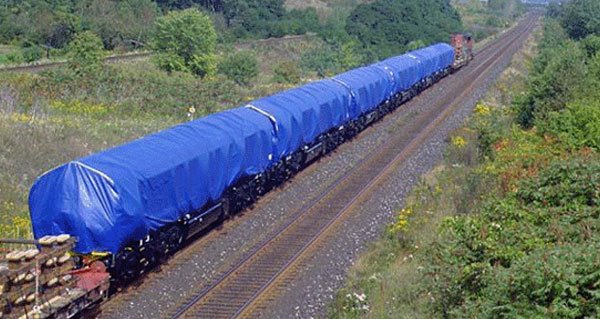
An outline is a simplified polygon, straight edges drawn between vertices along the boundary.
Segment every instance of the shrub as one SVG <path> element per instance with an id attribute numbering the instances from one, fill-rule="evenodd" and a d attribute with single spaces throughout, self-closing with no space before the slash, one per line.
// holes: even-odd
<path id="1" fill-rule="evenodd" d="M 500 268 L 489 278 L 490 284 L 481 290 L 480 294 L 468 300 L 464 306 L 459 308 L 452 314 L 456 317 L 475 318 L 594 318 L 600 315 L 600 289 L 598 283 L 600 264 L 600 244 L 590 245 L 563 245 L 550 249 L 537 249 L 510 268 Z"/>
<path id="2" fill-rule="evenodd" d="M 565 110 L 558 112 L 554 112 L 550 114 L 548 122 L 540 126 L 543 132 L 552 134 L 556 136 L 565 144 L 570 148 L 574 149 L 578 149 L 582 147 L 589 147 L 600 151 L 600 103 L 597 99 L 590 101 L 579 101 L 568 105 Z"/>
<path id="3" fill-rule="evenodd" d="M 336 53 L 331 46 L 325 46 L 309 50 L 302 55 L 300 64 L 303 69 L 308 72 L 316 72 L 318 76 L 323 77 L 334 75 L 340 69 L 337 63 Z"/>
<path id="4" fill-rule="evenodd" d="M 285 61 L 278 64 L 274 69 L 274 81 L 278 83 L 285 83 L 294 84 L 300 82 L 301 77 L 300 70 L 295 62 L 291 61 Z"/>
<path id="5" fill-rule="evenodd" d="M 408 0 L 400 1 L 378 0 L 358 5 L 349 15 L 346 22 L 346 29 L 348 33 L 359 41 L 364 48 L 370 49 L 382 58 L 397 54 L 403 51 L 408 43 L 415 40 L 421 40 L 427 43 L 438 41 L 446 41 L 451 32 L 456 32 L 462 30 L 462 24 L 459 14 L 450 4 L 449 0 Z"/>
<path id="6" fill-rule="evenodd" d="M 541 172 L 536 178 L 525 180 L 521 183 L 519 189 L 516 193 L 518 199 L 525 205 L 530 205 L 540 207 L 572 207 L 576 210 L 584 206 L 593 206 L 598 207 L 600 204 L 600 163 L 593 157 L 590 159 L 580 159 L 576 158 L 565 162 L 555 162 Z"/>
<path id="7" fill-rule="evenodd" d="M 562 110 L 566 106 L 567 102 L 574 98 L 574 94 L 584 79 L 587 71 L 585 54 L 578 44 L 579 43 L 569 40 L 562 45 L 552 48 L 548 48 L 543 51 L 540 58 L 535 62 L 528 85 L 528 93 L 523 97 L 515 101 L 518 121 L 523 127 L 532 127 L 536 121 L 544 121 L 550 112 Z"/>
<path id="8" fill-rule="evenodd" d="M 581 39 L 591 34 L 596 34 L 600 35 L 600 2 L 596 0 L 575 0 L 566 4 L 565 10 L 562 16 L 562 25 L 570 36 L 575 39 Z"/>
<path id="9" fill-rule="evenodd" d="M 217 69 L 216 52 L 217 35 L 212 22 L 209 16 L 196 9 L 188 9 L 181 11 L 174 11 L 156 20 L 155 29 L 152 37 L 151 46 L 156 53 L 156 61 L 159 67 L 167 71 L 180 71 L 193 73 L 201 77 L 215 74 Z"/>
<path id="10" fill-rule="evenodd" d="M 33 46 L 26 47 L 22 49 L 22 56 L 24 61 L 29 63 L 32 62 L 39 60 L 44 56 L 44 50 L 38 46 L 36 45 L 31 45 Z"/>
<path id="11" fill-rule="evenodd" d="M 79 75 L 90 75 L 95 73 L 102 67 L 103 50 L 102 52 L 103 47 L 101 39 L 96 35 L 90 31 L 86 31 L 77 35 L 73 41 L 68 46 L 67 58 L 69 61 L 69 68 Z"/>
<path id="12" fill-rule="evenodd" d="M 593 57 L 598 53 L 600 52 L 600 35 L 589 35 L 589 36 L 582 40 L 581 43 L 589 58 Z"/>
<path id="13" fill-rule="evenodd" d="M 520 316 L 529 317 L 544 314 L 562 314 L 568 317 L 584 317 L 597 315 L 598 287 L 598 251 L 600 223 L 598 209 L 600 194 L 600 164 L 598 156 L 583 157 L 566 161 L 558 160 L 541 170 L 538 175 L 521 181 L 517 190 L 509 193 L 505 198 L 489 198 L 477 214 L 447 218 L 442 229 L 442 237 L 429 253 L 431 267 L 429 273 L 432 287 L 436 292 L 440 311 L 451 316 L 475 318 L 486 317 L 509 317 Z"/>
<path id="14" fill-rule="evenodd" d="M 241 85 L 247 85 L 259 74 L 259 64 L 255 55 L 248 51 L 241 51 L 228 56 L 220 63 L 218 68 L 220 73 L 224 74 L 229 79 Z"/>

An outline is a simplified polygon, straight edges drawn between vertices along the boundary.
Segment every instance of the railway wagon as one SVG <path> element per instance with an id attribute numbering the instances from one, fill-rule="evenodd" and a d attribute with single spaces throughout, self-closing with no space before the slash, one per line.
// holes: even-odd
<path id="1" fill-rule="evenodd" d="M 254 101 L 240 107 L 206 116 L 101 152 L 72 161 L 49 171 L 39 177 L 31 188 L 29 199 L 31 217 L 35 238 L 68 233 L 78 239 L 73 250 L 85 260 L 101 260 L 105 263 L 113 281 L 126 282 L 144 272 L 162 257 L 176 251 L 185 240 L 247 207 L 265 193 L 281 184 L 310 163 L 333 150 L 345 141 L 351 139 L 371 123 L 376 121 L 455 69 L 455 48 L 445 43 L 440 43 L 329 78 L 313 82 Z"/>

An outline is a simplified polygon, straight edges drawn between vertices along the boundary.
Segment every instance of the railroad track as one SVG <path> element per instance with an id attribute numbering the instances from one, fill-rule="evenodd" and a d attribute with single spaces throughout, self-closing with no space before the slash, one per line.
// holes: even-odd
<path id="1" fill-rule="evenodd" d="M 65 65 L 69 62 L 65 61 L 55 61 L 53 62 L 13 66 L 5 67 L 0 67 L 0 73 L 17 72 L 24 72 L 35 73 L 47 70 L 53 68 Z M 104 59 L 104 63 L 113 63 L 125 61 L 130 60 L 134 60 L 148 57 L 153 54 L 149 52 L 139 52 L 130 54 L 109 56 Z"/>
<path id="2" fill-rule="evenodd" d="M 285 284 L 286 278 L 290 278 L 302 262 L 318 249 L 319 243 L 363 201 L 376 189 L 397 166 L 405 161 L 454 111 L 460 104 L 476 87 L 477 81 L 485 76 L 498 60 L 506 54 L 514 52 L 521 45 L 535 25 L 538 16 L 532 16 L 517 27 L 506 33 L 497 41 L 488 45 L 478 52 L 478 57 L 461 72 L 466 72 L 463 83 L 454 83 L 448 93 L 435 102 L 435 107 L 424 113 L 412 122 L 404 133 L 388 141 L 381 149 L 365 158 L 344 175 L 339 178 L 319 196 L 297 211 L 294 218 L 287 223 L 276 233 L 249 251 L 247 255 L 220 276 L 214 282 L 186 300 L 170 314 L 170 318 L 220 318 L 259 317 L 275 292 Z"/>

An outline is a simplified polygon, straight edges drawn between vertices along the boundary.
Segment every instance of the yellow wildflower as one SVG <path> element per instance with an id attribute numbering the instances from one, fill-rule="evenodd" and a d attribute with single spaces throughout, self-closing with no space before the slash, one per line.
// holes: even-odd
<path id="1" fill-rule="evenodd" d="M 451 140 L 452 145 L 453 145 L 458 148 L 462 148 L 467 145 L 467 142 L 463 137 L 459 136 L 454 136 L 456 137 L 452 137 Z"/>
<path id="2" fill-rule="evenodd" d="M 479 115 L 485 116 L 490 114 L 491 110 L 489 106 L 482 104 L 477 104 L 475 108 L 474 112 Z"/>

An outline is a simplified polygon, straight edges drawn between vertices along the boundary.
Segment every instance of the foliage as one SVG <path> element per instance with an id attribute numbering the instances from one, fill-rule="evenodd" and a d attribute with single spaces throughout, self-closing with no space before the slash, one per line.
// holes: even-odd
<path id="1" fill-rule="evenodd" d="M 125 1 L 103 0 L 86 0 L 79 3 L 74 10 L 80 16 L 82 26 L 93 31 L 100 36 L 105 48 L 110 49 L 121 46 L 129 46 L 134 47 L 143 46 L 150 36 L 149 28 L 160 14 L 158 7 L 154 1 L 148 0 L 129 0 Z"/>
<path id="2" fill-rule="evenodd" d="M 525 311 L 524 316 L 536 316 L 565 313 L 580 313 L 581 317 L 597 315 L 598 308 L 585 306 L 595 304 L 597 296 L 587 293 L 585 289 L 595 289 L 587 277 L 597 271 L 598 255 L 592 257 L 582 264 L 583 269 L 570 273 L 569 257 L 555 260 L 552 269 L 557 273 L 537 272 L 527 267 L 527 274 L 520 278 L 538 281 L 514 285 L 515 277 L 539 255 L 553 256 L 566 253 L 560 247 L 565 244 L 584 251 L 590 245 L 599 245 L 600 239 L 596 234 L 600 226 L 598 211 L 598 190 L 600 186 L 600 160 L 596 157 L 554 162 L 537 176 L 523 180 L 517 191 L 508 193 L 505 199 L 490 199 L 476 215 L 454 217 L 447 220 L 443 227 L 443 242 L 431 249 L 432 267 L 430 275 L 439 278 L 432 282 L 438 295 L 442 312 L 456 316 L 475 317 L 492 317 L 517 311 Z M 568 283 L 576 287 L 567 294 L 562 291 Z M 571 276 L 567 284 L 559 281 L 566 276 Z M 549 285 L 546 289 L 537 286 L 544 282 Z M 558 252 L 553 251 L 553 247 L 558 247 Z"/>
<path id="3" fill-rule="evenodd" d="M 301 59 L 301 65 L 302 69 L 308 72 L 316 72 L 318 76 L 323 77 L 331 76 L 335 74 L 340 73 L 359 66 L 367 59 L 362 53 L 358 45 L 355 41 L 349 41 L 349 42 L 330 44 L 332 45 L 325 45 L 320 48 L 310 50 L 304 53 Z"/>
<path id="4" fill-rule="evenodd" d="M 584 147 L 590 147 L 600 152 L 600 101 L 595 100 L 579 101 L 570 104 L 562 111 L 550 113 L 548 121 L 539 127 L 543 132 L 551 134 L 557 137 L 570 148 L 577 149 Z"/>
<path id="5" fill-rule="evenodd" d="M 518 117 L 518 122 L 525 127 L 532 127 L 536 121 L 544 121 L 549 114 L 564 109 L 568 101 L 574 97 L 578 88 L 582 83 L 587 72 L 586 55 L 579 44 L 572 40 L 563 38 L 561 32 L 552 32 L 559 26 L 551 21 L 546 27 L 540 48 L 540 56 L 534 63 L 528 85 L 528 92 L 517 101 L 516 106 Z"/>
<path id="6" fill-rule="evenodd" d="M 171 12 L 165 16 L 157 19 L 154 33 L 152 39 L 152 47 L 156 54 L 156 61 L 159 67 L 170 72 L 175 71 L 190 72 L 202 77 L 215 74 L 217 66 L 216 59 L 216 49 L 217 35 L 210 17 L 196 9 L 187 9 L 182 11 L 177 11 Z"/>
<path id="7" fill-rule="evenodd" d="M 229 79 L 241 85 L 246 85 L 256 78 L 259 72 L 258 65 L 258 61 L 255 55 L 249 51 L 241 51 L 227 56 L 224 60 L 220 62 L 218 68 L 220 73 L 224 74 Z"/>
<path id="8" fill-rule="evenodd" d="M 309 31 L 314 32 L 318 30 L 319 22 L 315 8 L 285 10 L 285 0 L 180 0 L 160 0 L 156 2 L 163 8 L 180 9 L 188 8 L 194 6 L 200 6 L 206 9 L 210 12 L 218 14 L 224 18 L 226 28 L 223 32 L 233 34 L 235 38 L 256 38 L 279 37 L 290 34 L 303 34 Z"/>
<path id="9" fill-rule="evenodd" d="M 77 35 L 73 41 L 69 43 L 67 57 L 69 61 L 69 68 L 75 72 L 78 76 L 90 75 L 98 71 L 102 67 L 103 50 L 102 42 L 99 37 L 93 33 L 88 31 L 86 31 Z"/>
<path id="10" fill-rule="evenodd" d="M 600 34 L 598 35 L 592 34 L 583 39 L 582 38 L 581 44 L 586 52 L 589 58 L 595 57 L 594 56 L 598 53 L 600 53 Z"/>
<path id="11" fill-rule="evenodd" d="M 573 0 L 566 4 L 563 12 L 561 21 L 563 26 L 569 35 L 571 37 L 575 39 L 581 39 L 591 34 L 600 35 L 600 2 L 596 0 Z"/>
<path id="12" fill-rule="evenodd" d="M 377 0 L 370 3 L 357 6 L 347 19 L 346 29 L 348 33 L 359 41 L 365 49 L 375 53 L 377 57 L 382 58 L 397 54 L 406 50 L 407 46 L 411 41 L 420 40 L 427 44 L 437 41 L 446 41 L 450 33 L 460 31 L 462 26 L 459 14 L 450 4 L 448 0 L 411 0 L 405 1 Z"/>
<path id="13" fill-rule="evenodd" d="M 150 0 L 128 0 L 124 1 L 108 0 L 57 1 L 34 0 L 30 1 L 8 1 L 0 2 L 0 41 L 6 42 L 13 41 L 21 41 L 58 49 L 64 48 L 81 31 L 92 31 L 101 37 L 105 48 L 110 49 L 120 46 L 140 46 L 148 39 L 149 32 L 148 27 L 160 13 L 156 4 Z"/>
<path id="14" fill-rule="evenodd" d="M 23 60 L 26 62 L 33 62 L 42 58 L 44 54 L 44 53 L 43 49 L 36 45 L 34 45 L 23 48 L 22 53 Z"/>
<path id="15" fill-rule="evenodd" d="M 301 77 L 300 70 L 297 65 L 297 64 L 292 61 L 283 61 L 277 65 L 274 69 L 274 76 L 273 80 L 278 83 L 282 83 L 295 84 L 300 82 Z"/>

